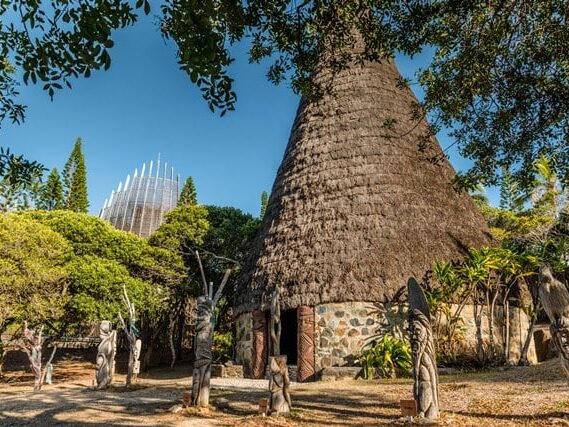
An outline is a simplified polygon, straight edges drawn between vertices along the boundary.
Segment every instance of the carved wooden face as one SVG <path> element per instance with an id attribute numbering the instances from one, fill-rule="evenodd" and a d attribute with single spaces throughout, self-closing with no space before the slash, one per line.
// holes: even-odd
<path id="1" fill-rule="evenodd" d="M 111 332 L 112 328 L 111 323 L 110 321 L 105 320 L 100 322 L 100 334 L 103 335 L 108 336 Z"/>
<path id="2" fill-rule="evenodd" d="M 206 317 L 210 316 L 213 310 L 213 304 L 212 300 L 207 297 L 203 295 L 199 297 L 198 297 L 197 301 L 198 309 L 198 316 L 201 316 Z"/>
<path id="3" fill-rule="evenodd" d="M 569 330 L 566 328 L 561 328 L 563 329 L 559 329 L 555 335 L 555 339 L 558 341 L 558 345 L 559 349 L 564 350 L 567 352 L 569 351 Z"/>
<path id="4" fill-rule="evenodd" d="M 415 359 L 421 351 L 425 344 L 428 338 L 428 330 L 424 323 L 421 319 L 425 316 L 418 310 L 413 308 L 409 316 L 409 335 L 411 343 L 411 350 Z"/>

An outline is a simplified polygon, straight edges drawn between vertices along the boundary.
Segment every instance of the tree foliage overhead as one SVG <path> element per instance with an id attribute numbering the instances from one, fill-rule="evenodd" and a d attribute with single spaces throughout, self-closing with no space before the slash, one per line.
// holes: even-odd
<path id="1" fill-rule="evenodd" d="M 29 204 L 29 200 L 37 187 L 44 172 L 45 168 L 38 162 L 25 159 L 22 155 L 16 155 L 11 153 L 9 149 L 0 148 L 0 210 L 4 212 L 10 210 L 18 209 Z"/>
<path id="2" fill-rule="evenodd" d="M 86 213 L 89 206 L 87 192 L 87 177 L 85 159 L 82 150 L 82 143 L 81 138 L 77 138 L 73 149 L 64 167 L 63 172 L 64 205 L 66 209 L 76 212 Z"/>
<path id="3" fill-rule="evenodd" d="M 432 62 L 415 77 L 425 92 L 424 102 L 410 108 L 415 119 L 430 117 L 432 134 L 443 127 L 452 129 L 460 153 L 474 160 L 474 167 L 459 180 L 465 187 L 475 181 L 497 184 L 503 166 L 527 189 L 533 178 L 532 163 L 542 153 L 554 159 L 554 168 L 565 182 L 569 176 L 568 123 L 569 99 L 568 24 L 569 6 L 562 0 L 489 1 L 414 0 L 410 1 L 347 0 L 343 1 L 308 0 L 296 2 L 277 0 L 254 2 L 227 0 L 164 0 L 159 6 L 162 34 L 177 44 L 179 66 L 200 89 L 210 108 L 222 113 L 235 108 L 236 96 L 228 69 L 234 58 L 231 46 L 246 39 L 249 44 L 249 59 L 253 62 L 270 61 L 267 77 L 276 84 L 289 79 L 294 90 L 308 97 L 317 97 L 324 90 L 312 81 L 313 73 L 323 67 L 337 71 L 362 60 L 385 60 L 398 52 L 407 55 L 419 54 L 427 45 L 434 50 Z M 20 74 L 24 83 L 41 82 L 50 96 L 76 77 L 90 75 L 92 71 L 109 67 L 112 30 L 133 24 L 140 10 L 150 14 L 150 5 L 146 0 L 85 2 L 74 0 L 19 2 L 12 0 L 1 3 L 0 12 L 11 16 L 1 28 L 2 47 L 0 65 L 0 117 L 22 120 L 24 108 L 14 101 Z M 430 134 L 417 143 L 423 147 Z M 362 42 L 363 49 L 353 49 Z"/>

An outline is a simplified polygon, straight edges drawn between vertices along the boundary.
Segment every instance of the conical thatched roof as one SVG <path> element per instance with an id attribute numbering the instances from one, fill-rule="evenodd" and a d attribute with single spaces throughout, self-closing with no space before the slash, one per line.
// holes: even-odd
<path id="1" fill-rule="evenodd" d="M 281 300 L 285 309 L 330 302 L 361 301 L 385 302 L 393 298 L 411 275 L 420 278 L 436 259 L 460 259 L 467 249 L 492 242 L 485 223 L 468 194 L 456 192 L 451 185 L 455 172 L 446 160 L 435 165 L 424 158 L 442 152 L 435 140 L 427 154 L 419 152 L 418 142 L 426 130 L 426 122 L 415 123 L 409 116 L 410 106 L 415 99 L 411 90 L 397 88 L 399 74 L 394 64 L 386 62 L 356 66 L 333 77 L 331 94 L 314 103 L 301 102 L 293 125 L 289 142 L 274 184 L 262 226 L 248 263 L 244 269 L 236 300 L 236 314 L 266 305 L 273 286 L 278 283 L 283 287 Z M 319 78 L 332 79 L 329 73 Z"/>

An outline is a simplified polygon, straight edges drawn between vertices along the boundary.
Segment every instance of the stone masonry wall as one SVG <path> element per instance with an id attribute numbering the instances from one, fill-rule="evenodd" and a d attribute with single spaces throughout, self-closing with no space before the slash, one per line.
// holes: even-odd
<path id="1" fill-rule="evenodd" d="M 386 331 L 401 339 L 405 337 L 407 325 L 407 304 L 382 304 L 363 302 L 349 302 L 347 303 L 334 303 L 318 305 L 315 309 L 315 367 L 318 374 L 322 369 L 334 366 L 353 366 L 359 352 Z M 236 320 L 237 339 L 236 344 L 236 362 L 243 365 L 246 376 L 250 374 L 253 344 L 252 323 L 252 313 L 243 313 Z M 482 312 L 480 327 L 476 324 L 474 306 L 468 305 L 462 310 L 464 344 L 467 351 L 475 354 L 479 335 L 486 344 L 489 334 L 487 317 L 485 311 Z M 510 307 L 510 332 L 508 360 L 516 363 L 519 359 L 529 324 L 529 319 L 522 310 L 516 307 Z M 502 348 L 504 328 L 501 307 L 496 307 L 496 323 L 494 327 L 494 336 L 497 349 Z M 528 356 L 529 362 L 538 362 L 532 340 Z M 457 308 L 453 306 L 453 311 Z"/>
<path id="2" fill-rule="evenodd" d="M 236 363 L 242 365 L 246 376 L 250 374 L 253 345 L 253 336 L 252 327 L 253 329 L 252 313 L 248 312 L 242 314 L 237 317 L 235 322 L 236 328 L 236 342 L 235 353 Z"/>
<path id="3" fill-rule="evenodd" d="M 402 337 L 405 326 L 405 314 L 403 305 L 387 304 L 378 304 L 363 302 L 350 302 L 346 303 L 339 303 L 323 304 L 316 307 L 315 313 L 316 371 L 333 366 L 349 366 L 354 365 L 356 356 L 362 348 L 376 338 L 381 333 L 388 330 L 398 337 Z"/>
<path id="4" fill-rule="evenodd" d="M 343 303 L 323 304 L 316 307 L 315 313 L 316 371 L 333 366 L 353 366 L 358 353 L 387 330 L 400 339 L 405 338 L 407 325 L 407 304 L 379 304 L 360 302 Z M 475 318 L 475 309 L 473 305 L 466 305 L 462 311 L 463 325 L 464 350 L 475 356 L 479 336 L 486 347 L 489 340 L 488 318 L 484 308 L 477 308 L 482 310 L 481 316 L 476 316 L 481 320 L 478 328 Z M 509 344 L 508 362 L 514 363 L 518 361 L 526 337 L 529 320 L 526 314 L 518 307 L 510 307 Z M 505 327 L 502 320 L 502 307 L 496 307 L 496 320 L 494 326 L 494 339 L 497 351 L 503 349 Z M 532 340 L 528 354 L 528 360 L 532 363 L 538 362 Z M 453 306 L 453 311 L 457 308 Z"/>
<path id="5" fill-rule="evenodd" d="M 488 347 L 490 332 L 487 311 L 486 307 L 470 305 L 466 305 L 462 311 L 461 315 L 463 322 L 463 336 L 471 354 L 476 354 L 479 337 L 481 337 L 484 347 Z M 522 349 L 526 338 L 530 320 L 523 310 L 517 307 L 509 307 L 509 351 L 507 357 L 508 362 L 513 363 L 517 363 L 520 358 Z M 504 310 L 502 306 L 495 306 L 495 321 L 493 326 L 495 347 L 498 352 L 504 352 L 505 340 Z M 528 361 L 531 363 L 538 363 L 532 336 L 528 353 Z M 451 307 L 452 312 L 456 312 L 457 306 L 453 304 Z M 476 319 L 480 319 L 478 327 Z"/>

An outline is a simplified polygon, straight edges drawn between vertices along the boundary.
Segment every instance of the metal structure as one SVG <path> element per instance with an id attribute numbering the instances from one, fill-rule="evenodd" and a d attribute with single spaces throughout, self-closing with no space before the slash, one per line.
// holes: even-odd
<path id="1" fill-rule="evenodd" d="M 166 161 L 162 166 L 159 158 L 155 166 L 152 160 L 147 171 L 145 162 L 140 173 L 136 168 L 133 175 L 128 175 L 124 183 L 120 182 L 117 191 L 113 190 L 109 198 L 105 200 L 104 205 L 98 217 L 109 222 L 118 229 L 131 232 L 143 237 L 150 235 L 159 227 L 167 213 L 176 207 L 180 192 L 180 178 L 178 174 L 174 179 L 174 167 L 169 170 Z"/>

